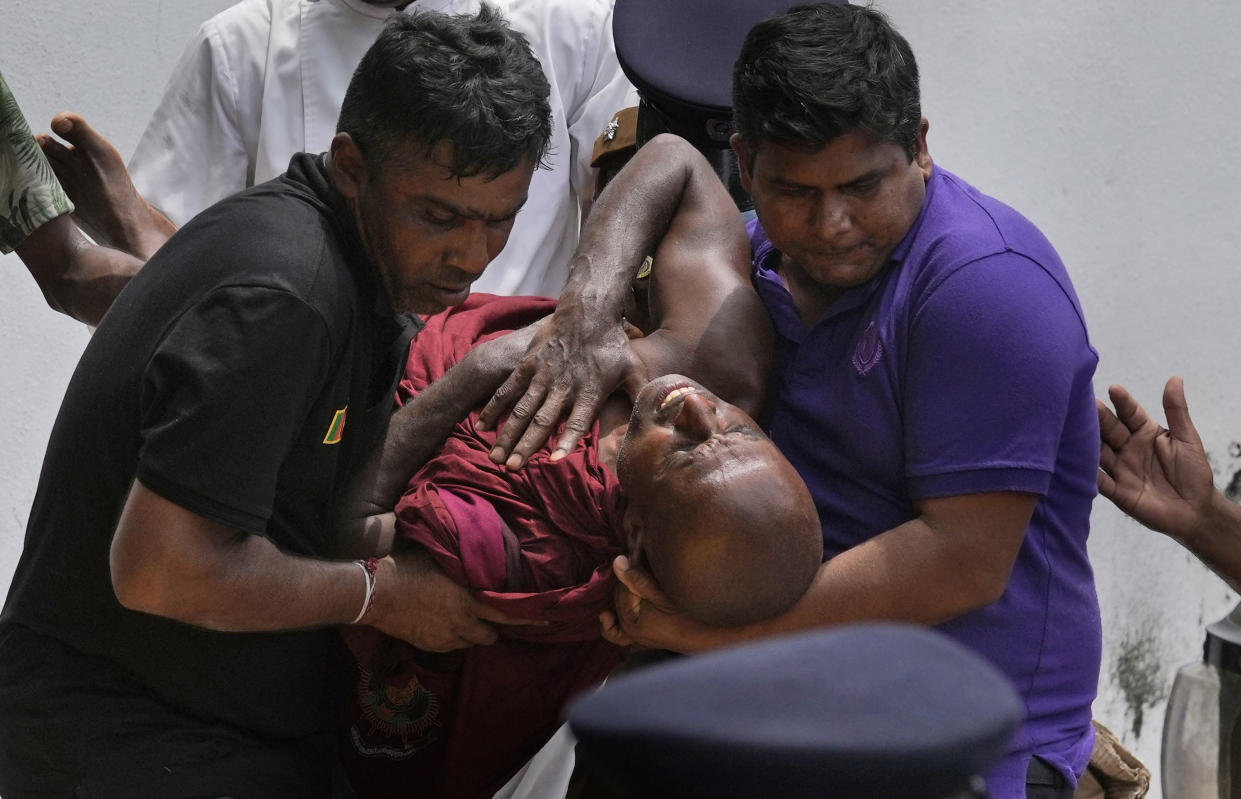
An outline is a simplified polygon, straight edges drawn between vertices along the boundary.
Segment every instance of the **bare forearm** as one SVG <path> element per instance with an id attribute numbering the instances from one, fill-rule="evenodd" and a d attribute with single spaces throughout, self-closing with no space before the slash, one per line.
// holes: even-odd
<path id="1" fill-rule="evenodd" d="M 1214 495 L 1201 521 L 1189 535 L 1173 536 L 1190 550 L 1235 590 L 1241 591 L 1241 508 L 1217 490 Z"/>
<path id="2" fill-rule="evenodd" d="M 792 610 L 786 623 L 804 627 L 866 619 L 882 619 L 937 624 L 997 600 L 1007 582 L 1010 568 L 982 565 L 986 560 L 974 557 L 917 518 L 851 549 L 824 563 L 805 599 Z"/>
<path id="3" fill-rule="evenodd" d="M 694 206 L 697 187 L 707 178 L 718 182 L 705 160 L 681 139 L 664 134 L 645 144 L 600 196 L 585 227 L 582 240 L 570 264 L 570 275 L 549 325 L 482 410 L 479 421 L 485 428 L 498 428 L 491 459 L 515 470 L 553 435 L 556 428 L 564 421 L 551 458 L 557 460 L 571 450 L 586 432 L 607 397 L 624 383 L 632 391 L 641 376 L 636 372 L 622 317 L 631 283 L 642 260 L 653 251 L 676 215 Z"/>
<path id="4" fill-rule="evenodd" d="M 700 650 L 797 631 L 866 620 L 888 620 L 927 624 L 938 624 L 997 600 L 1007 584 L 1020 536 L 1001 534 L 994 543 L 978 537 L 962 538 L 946 534 L 920 518 L 898 526 L 844 552 L 824 563 L 804 597 L 788 612 L 770 620 L 739 628 L 696 628 L 685 642 L 684 650 Z"/>
<path id="5" fill-rule="evenodd" d="M 17 247 L 17 252 L 38 284 L 50 308 L 89 324 L 97 324 L 117 296 L 144 262 L 127 253 L 93 244 L 80 232 L 68 215 L 56 218 L 39 228 Z"/>
<path id="6" fill-rule="evenodd" d="M 366 579 L 360 568 L 352 562 L 319 560 L 291 555 L 280 551 L 267 539 L 256 536 L 242 536 L 234 545 L 219 553 L 219 559 L 208 569 L 195 569 L 175 580 L 176 591 L 166 596 L 153 612 L 213 630 L 229 632 L 297 629 L 347 623 L 353 620 L 361 609 L 366 590 Z"/>
<path id="7" fill-rule="evenodd" d="M 111 550 L 111 576 L 118 600 L 128 608 L 220 631 L 268 631 L 347 623 L 359 613 L 365 594 L 367 580 L 356 563 L 328 561 L 288 554 L 263 537 L 245 534 L 191 513 L 136 483 L 126 504 Z"/>
<path id="8" fill-rule="evenodd" d="M 430 651 L 445 651 L 472 644 L 494 642 L 496 633 L 480 619 L 509 623 L 521 622 L 478 605 L 466 590 L 448 579 L 425 552 L 414 547 L 378 560 L 373 577 L 355 562 L 323 560 L 285 553 L 264 537 L 245 534 L 184 509 L 136 482 L 128 498 L 111 547 L 110 564 L 113 587 L 120 603 L 127 608 L 222 632 L 280 631 L 352 623 L 356 620 Z"/>
<path id="9" fill-rule="evenodd" d="M 756 626 L 753 637 L 863 620 L 895 620 L 929 624 L 940 623 L 998 599 L 1008 579 L 1008 570 L 980 567 L 979 562 L 917 518 L 861 544 L 825 562 L 804 598 L 786 614 Z"/>
<path id="10" fill-rule="evenodd" d="M 646 255 L 653 252 L 675 214 L 693 174 L 693 149 L 680 138 L 663 135 L 645 144 L 600 195 L 583 230 L 580 244 L 571 263 L 570 274 L 556 314 L 578 313 L 584 320 L 618 317 L 632 280 L 635 268 Z"/>

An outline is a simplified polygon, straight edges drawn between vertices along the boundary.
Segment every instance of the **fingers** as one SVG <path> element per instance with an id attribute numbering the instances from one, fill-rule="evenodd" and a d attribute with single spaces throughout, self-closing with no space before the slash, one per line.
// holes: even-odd
<path id="1" fill-rule="evenodd" d="M 518 400 L 524 399 L 524 395 L 531 389 L 531 370 L 526 369 L 520 364 L 495 392 L 485 405 L 479 415 L 476 425 L 479 429 L 493 429 L 500 418 L 511 409 Z"/>
<path id="2" fill-rule="evenodd" d="M 499 638 L 495 629 L 484 622 L 475 619 L 464 622 L 457 632 L 461 639 L 466 642 L 465 645 L 477 645 L 484 646 L 492 644 Z"/>
<path id="3" fill-rule="evenodd" d="M 624 375 L 624 363 L 631 358 L 623 332 L 618 325 L 614 332 L 620 336 L 614 341 L 609 327 L 601 338 L 584 333 L 576 323 L 568 322 L 575 335 L 559 336 L 552 329 L 556 324 L 554 315 L 551 322 L 541 327 L 526 356 L 481 412 L 478 423 L 482 429 L 493 429 L 506 409 L 509 415 L 497 434 L 490 456 L 494 463 L 504 463 L 511 471 L 522 467 L 529 457 L 544 446 L 567 415 L 568 419 L 551 457 L 557 461 L 573 449 L 590 428 L 602 402 Z M 582 344 L 577 339 L 583 335 L 595 344 Z"/>
<path id="4" fill-rule="evenodd" d="M 1105 412 L 1111 419 L 1111 424 L 1123 430 L 1123 426 L 1102 402 L 1096 401 L 1099 408 L 1101 434 L 1103 439 L 1101 443 L 1099 469 L 1097 475 L 1097 485 L 1099 494 L 1115 502 L 1117 498 L 1117 485 L 1113 476 L 1118 460 L 1117 450 L 1108 443 L 1104 418 Z M 1127 430 L 1123 435 L 1128 436 Z"/>
<path id="5" fill-rule="evenodd" d="M 618 617 L 613 612 L 604 610 L 599 616 L 601 637 L 617 646 L 624 647 L 632 646 L 634 642 L 621 628 Z"/>
<path id="6" fill-rule="evenodd" d="M 477 645 L 489 645 L 497 639 L 493 630 L 489 640 L 484 634 L 462 635 L 431 639 L 426 639 L 415 636 L 407 641 L 420 650 L 429 652 L 444 653 L 467 648 Z"/>
<path id="7" fill-rule="evenodd" d="M 651 574 L 643 569 L 632 566 L 626 556 L 621 555 L 614 559 L 613 568 L 620 582 L 625 588 L 627 593 L 635 598 L 635 608 L 644 600 L 650 602 L 660 610 L 668 613 L 675 612 L 672 602 L 660 588 Z M 635 609 L 634 616 L 638 614 Z"/>
<path id="8" fill-rule="evenodd" d="M 481 412 L 477 424 L 480 429 L 486 430 L 495 429 L 501 417 L 529 394 L 538 394 L 530 400 L 537 405 L 546 391 L 546 380 L 542 378 L 538 365 L 537 354 L 541 337 L 549 328 L 548 323 L 552 316 L 548 315 L 523 329 L 519 338 L 526 338 L 525 350 L 506 380 L 494 393 Z M 527 406 L 523 406 L 524 413 Z"/>
<path id="9" fill-rule="evenodd" d="M 1108 447 L 1119 449 L 1130 436 L 1130 432 L 1103 401 L 1096 399 L 1096 405 L 1102 443 Z"/>
<path id="10" fill-rule="evenodd" d="M 594 420 L 598 415 L 601 404 L 598 391 L 591 389 L 582 391 L 574 403 L 569 418 L 566 422 L 551 458 L 553 461 L 561 459 L 574 450 L 577 444 L 590 430 Z"/>
<path id="11" fill-rule="evenodd" d="M 450 625 L 439 626 L 435 629 L 429 629 L 421 624 L 403 625 L 397 628 L 379 627 L 383 632 L 406 641 L 421 650 L 431 652 L 449 652 L 478 645 L 485 646 L 494 643 L 498 637 L 496 630 L 481 621 L 471 620 L 460 620 Z"/>
<path id="12" fill-rule="evenodd" d="M 536 435 L 531 426 L 537 426 L 537 414 L 542 413 L 548 391 L 545 384 L 538 380 L 528 381 L 519 369 L 509 378 L 484 409 L 483 413 L 494 406 L 493 414 L 486 418 L 492 424 L 510 406 L 510 398 L 519 391 L 523 392 L 511 406 L 508 417 L 497 433 L 495 445 L 489 455 L 494 463 L 505 463 L 511 469 L 520 468 L 526 457 L 545 441 L 550 430 L 545 430 L 539 443 L 532 447 L 530 443 Z M 526 453 L 516 461 L 510 457 L 517 447 L 524 444 Z M 480 422 L 485 418 L 480 414 Z"/>
<path id="13" fill-rule="evenodd" d="M 1190 417 L 1184 390 L 1183 381 L 1179 376 L 1173 376 L 1167 382 L 1163 396 L 1163 404 L 1170 434 L 1175 439 L 1191 445 L 1198 450 L 1203 448 L 1201 439 Z"/>
<path id="14" fill-rule="evenodd" d="M 642 597 L 632 592 L 622 579 L 616 586 L 613 595 L 613 602 L 616 614 L 622 627 L 634 625 L 640 620 Z"/>
<path id="15" fill-rule="evenodd" d="M 505 613 L 476 600 L 472 600 L 474 617 L 463 617 L 448 631 L 441 635 L 429 638 L 420 637 L 410 642 L 421 649 L 437 652 L 446 652 L 473 646 L 488 646 L 498 641 L 498 632 L 491 623 L 512 626 L 538 626 L 547 625 L 546 621 L 521 619 Z"/>
<path id="16" fill-rule="evenodd" d="M 1100 448 L 1100 459 L 1099 468 L 1111 475 L 1116 464 L 1117 456 L 1116 450 L 1109 446 L 1104 441 Z"/>
<path id="17" fill-rule="evenodd" d="M 1186 487 L 1181 481 L 1181 476 L 1177 467 L 1177 455 L 1176 448 L 1188 442 L 1178 442 L 1169 434 L 1157 436 L 1152 443 L 1155 458 L 1166 479 L 1177 494 L 1184 497 Z"/>
<path id="18" fill-rule="evenodd" d="M 637 567 L 632 566 L 627 556 L 618 554 L 613 561 L 613 570 L 622 585 L 641 599 L 644 595 L 643 589 L 653 585 L 653 580 L 644 579 L 646 573 Z"/>
<path id="19" fill-rule="evenodd" d="M 517 470 L 551 438 L 566 409 L 573 402 L 571 415 L 552 455 L 552 461 L 563 458 L 591 428 L 599 406 L 597 389 L 584 388 L 577 392 L 577 399 L 573 401 L 574 387 L 568 377 L 557 380 L 549 392 L 544 392 L 532 384 L 514 407 L 503 427 L 497 435 L 495 445 L 490 454 L 492 461 L 497 463 L 504 462 L 508 469 Z"/>
<path id="20" fill-rule="evenodd" d="M 1115 415 L 1129 431 L 1135 432 L 1148 424 L 1154 424 L 1144 410 L 1123 386 L 1113 385 L 1108 388 L 1109 396 L 1115 408 Z"/>
<path id="21" fill-rule="evenodd" d="M 1098 472 L 1097 483 L 1099 494 L 1114 502 L 1116 501 L 1117 491 L 1117 487 L 1115 481 L 1109 474 L 1101 470 Z"/>
<path id="22" fill-rule="evenodd" d="M 573 389 L 572 383 L 562 377 L 554 385 L 530 420 L 525 430 L 511 449 L 505 466 L 511 470 L 519 469 L 531 455 L 538 451 L 550 438 L 554 432 L 571 400 Z M 506 431 L 517 411 L 517 407 L 505 425 Z"/>
<path id="23" fill-rule="evenodd" d="M 543 620 L 519 618 L 497 609 L 475 598 L 473 602 L 475 616 L 479 619 L 493 623 L 511 626 L 544 626 L 549 623 Z"/>

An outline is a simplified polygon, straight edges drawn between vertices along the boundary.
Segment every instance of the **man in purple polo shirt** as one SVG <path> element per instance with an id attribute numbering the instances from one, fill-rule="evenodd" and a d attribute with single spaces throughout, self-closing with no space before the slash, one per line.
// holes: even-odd
<path id="1" fill-rule="evenodd" d="M 1098 461 L 1098 428 L 1091 382 L 1096 363 L 1073 288 L 1055 251 L 1031 223 L 930 161 L 913 53 L 880 13 L 858 6 L 801 6 L 758 25 L 747 37 L 734 71 L 735 149 L 759 218 L 751 227 L 754 282 L 777 332 L 776 361 L 765 425 L 810 487 L 819 509 L 828 558 L 801 603 L 771 622 L 743 628 L 703 628 L 679 615 L 645 573 L 620 559 L 617 570 L 628 587 L 605 623 L 613 640 L 693 651 L 762 636 L 862 619 L 900 619 L 933 624 L 988 657 L 1008 675 L 1024 699 L 1027 721 L 988 780 L 992 797 L 1069 797 L 1089 758 L 1093 739 L 1090 722 L 1100 660 L 1100 617 L 1085 545 Z M 613 215 L 611 227 L 585 245 L 546 337 L 484 413 L 489 420 L 510 404 L 519 423 L 502 432 L 496 456 L 518 466 L 534 442 L 544 438 L 577 391 L 596 392 L 609 385 L 597 363 L 616 363 L 619 311 L 634 253 L 647 253 L 671 207 L 697 201 L 696 183 L 714 177 L 685 143 L 665 138 L 647 144 L 600 199 L 599 211 Z M 558 446 L 572 447 L 594 400 L 577 400 Z"/>

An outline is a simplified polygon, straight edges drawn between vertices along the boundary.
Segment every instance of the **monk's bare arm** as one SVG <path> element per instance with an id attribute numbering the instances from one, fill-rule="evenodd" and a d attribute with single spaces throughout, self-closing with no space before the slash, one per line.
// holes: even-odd
<path id="1" fill-rule="evenodd" d="M 693 148 L 684 147 L 692 177 L 674 217 L 655 254 L 648 300 L 654 332 L 630 343 L 643 380 L 671 373 L 684 374 L 706 385 L 713 392 L 757 417 L 762 406 L 771 360 L 773 334 L 768 315 L 752 285 L 750 274 L 750 248 L 745 229 L 733 200 L 705 160 Z"/>
<path id="2" fill-rule="evenodd" d="M 719 183 L 707 164 L 683 139 L 662 134 L 644 145 L 601 195 L 584 230 L 582 241 L 574 257 L 569 278 L 555 313 L 518 367 L 483 410 L 482 423 L 489 426 L 511 409 L 508 421 L 499 433 L 494 458 L 516 468 L 546 441 L 567 412 L 565 429 L 557 444 L 557 454 L 567 452 L 586 431 L 605 398 L 628 377 L 631 353 L 621 318 L 631 279 L 646 254 L 653 252 L 679 213 L 699 213 L 704 190 Z M 698 308 L 710 320 L 715 308 Z M 697 242 L 706 245 L 706 236 Z"/>

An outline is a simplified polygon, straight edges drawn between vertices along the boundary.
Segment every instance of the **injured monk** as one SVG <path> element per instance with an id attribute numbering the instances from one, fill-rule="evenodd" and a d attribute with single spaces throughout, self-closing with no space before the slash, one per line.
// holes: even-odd
<path id="1" fill-rule="evenodd" d="M 703 196 L 682 204 L 652 258 L 635 267 L 635 309 L 646 330 L 629 327 L 630 390 L 612 396 L 583 442 L 562 457 L 546 447 L 515 472 L 491 461 L 495 433 L 479 428 L 477 411 L 456 426 L 442 449 L 413 476 L 392 515 L 397 546 L 421 546 L 451 579 L 475 592 L 477 598 L 512 617 L 539 620 L 537 624 L 501 628 L 497 643 L 442 653 L 426 652 L 362 626 L 343 631 L 353 670 L 342 720 L 342 757 L 359 797 L 407 796 L 414 785 L 421 796 L 491 797 L 557 729 L 566 701 L 600 682 L 627 654 L 601 637 L 600 617 L 612 608 L 614 556 L 623 554 L 647 567 L 680 610 L 706 624 L 737 625 L 777 615 L 795 604 L 809 585 L 821 562 L 821 532 L 814 504 L 798 475 L 756 424 L 771 349 L 768 319 L 748 280 L 746 236 L 727 191 L 713 178 L 689 190 Z M 429 319 L 412 347 L 399 398 L 410 401 L 479 346 L 501 346 L 508 331 L 523 342 L 511 349 L 516 362 L 540 319 L 554 310 L 552 299 L 478 297 Z M 707 318 L 700 311 L 725 299 L 723 313 Z M 590 220 L 607 211 L 606 193 Z"/>

